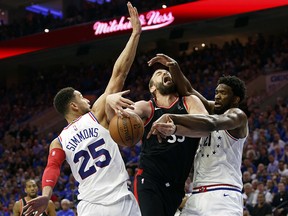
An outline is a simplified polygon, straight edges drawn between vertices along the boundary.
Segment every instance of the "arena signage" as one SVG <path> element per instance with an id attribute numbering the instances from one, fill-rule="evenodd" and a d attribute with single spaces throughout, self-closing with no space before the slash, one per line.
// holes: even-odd
<path id="1" fill-rule="evenodd" d="M 192 23 L 197 21 L 213 19 L 261 10 L 288 5 L 288 0 L 263 0 L 259 1 L 247 0 L 199 0 L 193 2 L 150 11 L 146 13 L 140 14 L 141 23 L 143 27 L 143 30 L 155 30 L 169 26 L 174 26 L 182 24 Z M 0 59 L 6 58 L 23 54 L 47 49 L 56 48 L 81 43 L 86 43 L 90 41 L 115 35 L 127 33 L 131 28 L 128 18 L 123 16 L 119 18 L 106 21 L 99 21 L 87 23 L 55 30 L 46 29 L 45 32 L 36 34 L 11 40 L 0 42 Z"/>
<path id="2" fill-rule="evenodd" d="M 288 81 L 288 71 L 283 71 L 281 72 L 275 73 L 266 75 L 266 92 L 270 94 L 270 95 L 277 91 L 286 85 L 287 85 Z"/>
<path id="3" fill-rule="evenodd" d="M 142 26 L 142 30 L 147 30 L 158 29 L 167 26 L 173 22 L 175 18 L 174 17 L 172 12 L 171 11 L 167 13 L 166 12 L 162 13 L 160 11 L 154 10 L 153 10 L 144 15 L 144 14 L 139 15 L 140 21 Z M 95 35 L 107 34 L 110 33 L 127 30 L 132 29 L 131 24 L 129 20 L 123 16 L 119 19 L 120 20 L 115 19 L 105 22 L 98 21 L 94 23 L 93 28 L 94 32 L 95 30 Z"/>

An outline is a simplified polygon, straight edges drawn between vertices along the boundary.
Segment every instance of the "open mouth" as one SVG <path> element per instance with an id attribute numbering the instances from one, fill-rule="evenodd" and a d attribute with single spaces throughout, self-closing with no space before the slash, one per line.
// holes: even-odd
<path id="1" fill-rule="evenodd" d="M 217 102 L 215 102 L 214 107 L 217 108 L 221 107 L 221 104 Z"/>
<path id="2" fill-rule="evenodd" d="M 165 85 L 169 85 L 173 83 L 172 78 L 170 76 L 167 76 L 163 77 L 163 84 Z"/>

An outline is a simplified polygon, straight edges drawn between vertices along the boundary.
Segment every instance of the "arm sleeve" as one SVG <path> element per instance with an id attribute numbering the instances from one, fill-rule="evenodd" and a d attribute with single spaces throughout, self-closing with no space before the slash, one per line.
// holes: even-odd
<path id="1" fill-rule="evenodd" d="M 53 189 L 56 184 L 60 174 L 60 170 L 61 166 L 65 159 L 66 158 L 65 153 L 63 150 L 64 149 L 57 148 L 53 148 L 49 153 L 47 165 L 44 171 L 42 178 L 42 188 L 44 188 L 46 186 L 51 186 Z"/>

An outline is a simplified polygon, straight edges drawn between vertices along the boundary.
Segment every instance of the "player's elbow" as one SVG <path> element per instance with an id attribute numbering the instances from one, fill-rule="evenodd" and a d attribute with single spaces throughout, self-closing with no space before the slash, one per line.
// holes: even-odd
<path id="1" fill-rule="evenodd" d="M 218 127 L 217 120 L 214 118 L 211 118 L 207 119 L 205 126 L 205 131 L 208 132 L 212 132 L 218 129 Z"/>

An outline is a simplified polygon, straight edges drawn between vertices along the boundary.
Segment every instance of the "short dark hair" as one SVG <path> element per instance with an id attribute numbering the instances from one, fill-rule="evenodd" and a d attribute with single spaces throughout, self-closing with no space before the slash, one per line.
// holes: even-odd
<path id="1" fill-rule="evenodd" d="M 54 99 L 53 104 L 56 110 L 61 114 L 65 116 L 67 113 L 67 109 L 69 102 L 73 99 L 75 95 L 74 94 L 75 89 L 71 87 L 67 87 L 62 89 L 55 95 Z"/>
<path id="2" fill-rule="evenodd" d="M 33 181 L 31 182 L 35 182 L 38 187 L 36 180 L 29 178 L 31 179 L 26 179 L 25 182 L 25 187 L 27 187 L 28 182 Z"/>
<path id="3" fill-rule="evenodd" d="M 225 77 L 220 77 L 218 81 L 217 85 L 222 84 L 224 84 L 230 87 L 231 87 L 232 90 L 234 95 L 238 96 L 240 99 L 239 103 L 240 103 L 245 99 L 246 95 L 246 90 L 245 83 L 241 80 L 235 76 L 223 76 Z"/>

